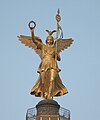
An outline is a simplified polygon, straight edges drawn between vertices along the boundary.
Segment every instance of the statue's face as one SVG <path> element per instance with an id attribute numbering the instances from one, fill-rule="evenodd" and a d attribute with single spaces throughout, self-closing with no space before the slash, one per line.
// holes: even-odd
<path id="1" fill-rule="evenodd" d="M 49 36 L 48 38 L 47 36 L 46 44 L 49 45 L 53 45 L 54 42 L 53 37 Z"/>
<path id="2" fill-rule="evenodd" d="M 49 45 L 53 45 L 53 41 L 54 42 L 52 38 L 48 37 L 46 41 L 46 44 Z"/>

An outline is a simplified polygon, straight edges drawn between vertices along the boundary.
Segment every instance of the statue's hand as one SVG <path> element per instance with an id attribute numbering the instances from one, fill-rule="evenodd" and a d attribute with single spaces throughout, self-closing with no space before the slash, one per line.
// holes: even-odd
<path id="1" fill-rule="evenodd" d="M 30 21 L 28 25 L 30 29 L 30 30 L 34 30 L 36 26 L 36 23 L 34 21 Z"/>

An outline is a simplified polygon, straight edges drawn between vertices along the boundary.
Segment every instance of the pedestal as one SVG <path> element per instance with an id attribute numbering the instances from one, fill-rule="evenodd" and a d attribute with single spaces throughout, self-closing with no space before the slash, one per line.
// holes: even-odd
<path id="1" fill-rule="evenodd" d="M 59 110 L 60 106 L 56 101 L 52 100 L 43 100 L 39 102 L 36 106 L 37 111 L 37 115 L 59 115 Z"/>
<path id="2" fill-rule="evenodd" d="M 39 102 L 36 106 L 36 107 L 28 109 L 27 112 L 26 116 L 26 120 L 70 120 L 70 111 L 67 109 L 60 107 L 60 106 L 56 101 L 52 100 L 43 100 Z"/>

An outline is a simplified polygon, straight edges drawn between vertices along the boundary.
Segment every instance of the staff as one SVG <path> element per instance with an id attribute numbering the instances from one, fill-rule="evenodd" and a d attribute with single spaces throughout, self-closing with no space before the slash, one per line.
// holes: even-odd
<path id="1" fill-rule="evenodd" d="M 55 64 L 57 60 L 57 50 L 58 38 L 58 33 L 60 28 L 61 32 L 61 36 L 59 37 L 63 37 L 63 34 L 61 26 L 59 24 L 60 20 L 61 22 L 60 10 L 58 9 L 56 17 L 57 24 L 55 25 L 57 26 L 56 31 L 56 45 L 55 58 Z"/>

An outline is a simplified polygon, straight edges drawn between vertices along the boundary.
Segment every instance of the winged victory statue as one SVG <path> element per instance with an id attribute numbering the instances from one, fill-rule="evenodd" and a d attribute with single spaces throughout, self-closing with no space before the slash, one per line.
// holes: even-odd
<path id="1" fill-rule="evenodd" d="M 24 44 L 30 48 L 34 49 L 34 51 L 38 54 L 41 59 L 41 62 L 39 66 L 37 71 L 39 74 L 38 80 L 36 82 L 31 91 L 31 95 L 35 95 L 37 97 L 41 97 L 47 99 L 53 99 L 54 96 L 61 96 L 67 93 L 69 93 L 68 92 L 67 88 L 63 85 L 62 81 L 59 75 L 60 70 L 61 71 L 58 66 L 57 61 L 59 61 L 61 60 L 60 56 L 60 52 L 61 52 L 65 49 L 69 47 L 72 43 L 73 42 L 72 38 L 64 39 L 61 37 L 59 38 L 58 39 L 58 34 L 61 29 L 62 31 L 61 25 L 60 27 L 59 23 L 61 19 L 61 18 L 59 14 L 59 10 L 58 9 L 58 14 L 56 15 L 57 25 L 57 30 L 53 30 L 53 31 L 46 30 L 48 33 L 49 34 L 46 39 L 46 44 L 43 43 L 41 39 L 37 36 L 34 35 L 34 30 L 36 26 L 36 23 L 33 21 L 29 22 L 29 25 L 28 23 L 31 32 L 31 36 L 26 36 L 22 35 L 18 36 L 19 40 Z M 55 32 L 56 32 L 56 39 L 53 39 L 55 38 L 51 35 Z M 62 36 L 62 34 L 60 35 Z"/>

